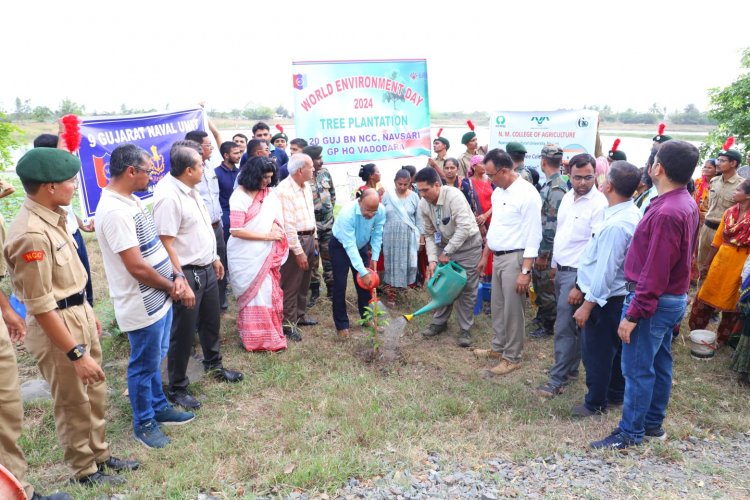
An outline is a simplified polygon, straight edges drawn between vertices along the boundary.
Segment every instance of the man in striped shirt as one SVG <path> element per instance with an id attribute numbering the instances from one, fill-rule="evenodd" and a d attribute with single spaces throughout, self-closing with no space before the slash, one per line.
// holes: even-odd
<path id="1" fill-rule="evenodd" d="M 114 149 L 110 162 L 111 183 L 103 190 L 97 209 L 96 234 L 101 250 L 117 322 L 120 329 L 128 334 L 131 348 L 128 370 L 128 391 L 133 413 L 134 437 L 149 448 L 162 448 L 170 441 L 160 430 L 159 425 L 179 425 L 194 419 L 194 413 L 178 411 L 169 404 L 162 389 L 160 365 L 168 350 L 172 320 L 172 299 L 180 300 L 186 292 L 187 285 L 184 277 L 176 278 L 167 252 L 157 234 L 153 218 L 133 193 L 147 190 L 153 166 L 149 154 L 136 145 L 126 144 Z"/>

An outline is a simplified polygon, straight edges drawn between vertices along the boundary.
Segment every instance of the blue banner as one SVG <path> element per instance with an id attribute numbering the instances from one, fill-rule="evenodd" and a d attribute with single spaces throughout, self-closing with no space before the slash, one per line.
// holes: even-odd
<path id="1" fill-rule="evenodd" d="M 293 62 L 293 83 L 295 99 L 295 117 L 296 135 L 307 140 L 309 144 L 322 146 L 326 163 L 357 162 L 418 156 L 429 156 L 431 151 L 430 122 L 426 59 L 412 60 L 334 61 Z"/>
<path id="2" fill-rule="evenodd" d="M 193 130 L 205 130 L 203 109 L 199 108 L 181 111 L 101 118 L 95 117 L 83 118 L 81 125 L 82 142 L 78 153 L 82 163 L 81 176 L 81 207 L 86 218 L 94 215 L 101 195 L 101 190 L 109 183 L 109 159 L 112 151 L 120 145 L 130 143 L 135 144 L 146 150 L 152 157 L 154 168 L 147 192 L 136 193 L 143 201 L 151 198 L 155 184 L 169 172 L 169 150 L 175 141 L 184 139 L 186 133 Z"/>

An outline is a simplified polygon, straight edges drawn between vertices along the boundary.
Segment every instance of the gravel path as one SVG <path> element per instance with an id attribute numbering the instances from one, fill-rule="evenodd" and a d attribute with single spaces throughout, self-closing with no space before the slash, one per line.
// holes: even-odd
<path id="1" fill-rule="evenodd" d="M 434 454 L 427 457 L 427 467 L 418 471 L 399 470 L 390 472 L 384 477 L 365 480 L 351 479 L 334 498 L 347 499 L 479 498 L 485 500 L 504 498 L 542 498 L 555 497 L 620 498 L 627 495 L 636 498 L 750 498 L 750 434 L 738 433 L 732 436 L 714 436 L 704 439 L 694 437 L 635 448 L 621 452 L 582 451 L 578 454 L 570 454 L 541 457 L 521 463 L 515 463 L 499 458 L 488 461 L 478 468 L 458 463 L 447 463 Z M 316 497 L 293 492 L 288 498 L 299 500 Z"/>

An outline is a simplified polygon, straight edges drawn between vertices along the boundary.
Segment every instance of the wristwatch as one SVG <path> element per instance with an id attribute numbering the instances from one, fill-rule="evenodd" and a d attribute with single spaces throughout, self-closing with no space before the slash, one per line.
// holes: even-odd
<path id="1" fill-rule="evenodd" d="M 86 351 L 84 345 L 78 344 L 72 348 L 68 353 L 67 351 L 67 357 L 72 361 L 76 361 L 84 356 Z"/>
<path id="2" fill-rule="evenodd" d="M 185 279 L 185 274 L 181 272 L 173 272 L 173 281 L 177 279 L 177 278 L 181 278 Z"/>
<path id="3" fill-rule="evenodd" d="M 638 323 L 639 319 L 635 318 L 628 314 L 627 313 L 624 317 L 624 319 L 632 323 Z"/>
<path id="4" fill-rule="evenodd" d="M 531 269 L 523 269 L 522 267 L 521 274 L 523 275 L 527 275 L 531 273 Z"/>

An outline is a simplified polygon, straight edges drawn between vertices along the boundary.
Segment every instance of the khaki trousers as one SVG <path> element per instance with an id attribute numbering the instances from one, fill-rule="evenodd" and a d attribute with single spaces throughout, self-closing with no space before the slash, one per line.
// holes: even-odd
<path id="1" fill-rule="evenodd" d="M 710 228 L 704 224 L 701 226 L 699 234 L 699 242 L 697 260 L 699 270 L 704 264 L 710 250 L 712 242 L 715 236 L 716 230 Z M 703 275 L 699 278 L 705 279 L 705 275 Z"/>
<path id="2" fill-rule="evenodd" d="M 525 331 L 524 308 L 525 295 L 519 295 L 516 291 L 516 281 L 521 271 L 523 260 L 523 251 L 499 255 L 493 255 L 493 262 L 491 304 L 493 336 L 491 344 L 493 350 L 500 353 L 503 358 L 511 362 L 520 362 L 522 355 Z"/>
<path id="3" fill-rule="evenodd" d="M 5 324 L 0 319 L 0 462 L 20 481 L 29 499 L 34 495 L 34 488 L 24 480 L 28 466 L 24 455 L 17 443 L 22 431 L 23 409 L 20 393 L 16 355 Z"/>
<path id="4" fill-rule="evenodd" d="M 97 471 L 97 464 L 106 461 L 110 456 L 109 447 L 105 439 L 106 382 L 84 385 L 76 374 L 73 364 L 62 351 L 52 343 L 35 319 L 27 317 L 27 333 L 26 346 L 36 359 L 41 374 L 49 384 L 54 403 L 54 414 L 56 431 L 60 442 L 64 449 L 64 458 L 72 470 L 74 477 L 78 478 L 92 474 Z M 68 308 L 57 312 L 78 344 L 85 344 L 89 355 L 101 366 L 102 360 L 101 346 L 96 330 L 94 312 L 86 302 L 85 304 Z"/>
<path id="5" fill-rule="evenodd" d="M 470 237 L 459 250 L 451 256 L 451 260 L 463 267 L 467 276 L 467 282 L 463 290 L 453 303 L 435 310 L 433 315 L 432 324 L 439 325 L 446 324 L 455 307 L 457 315 L 457 321 L 461 330 L 469 331 L 473 325 L 474 321 L 473 311 L 476 300 L 479 278 L 477 267 L 482 253 L 481 238 L 478 233 L 475 237 Z"/>
<path id="6" fill-rule="evenodd" d="M 308 294 L 312 271 L 309 266 L 307 271 L 303 271 L 298 265 L 294 254 L 290 251 L 287 260 L 282 266 L 280 270 L 281 277 L 280 284 L 284 294 L 284 327 L 289 326 L 289 324 L 295 324 L 305 316 Z M 314 235 L 298 236 L 303 252 L 307 255 L 308 264 L 312 263 L 314 256 Z"/>

